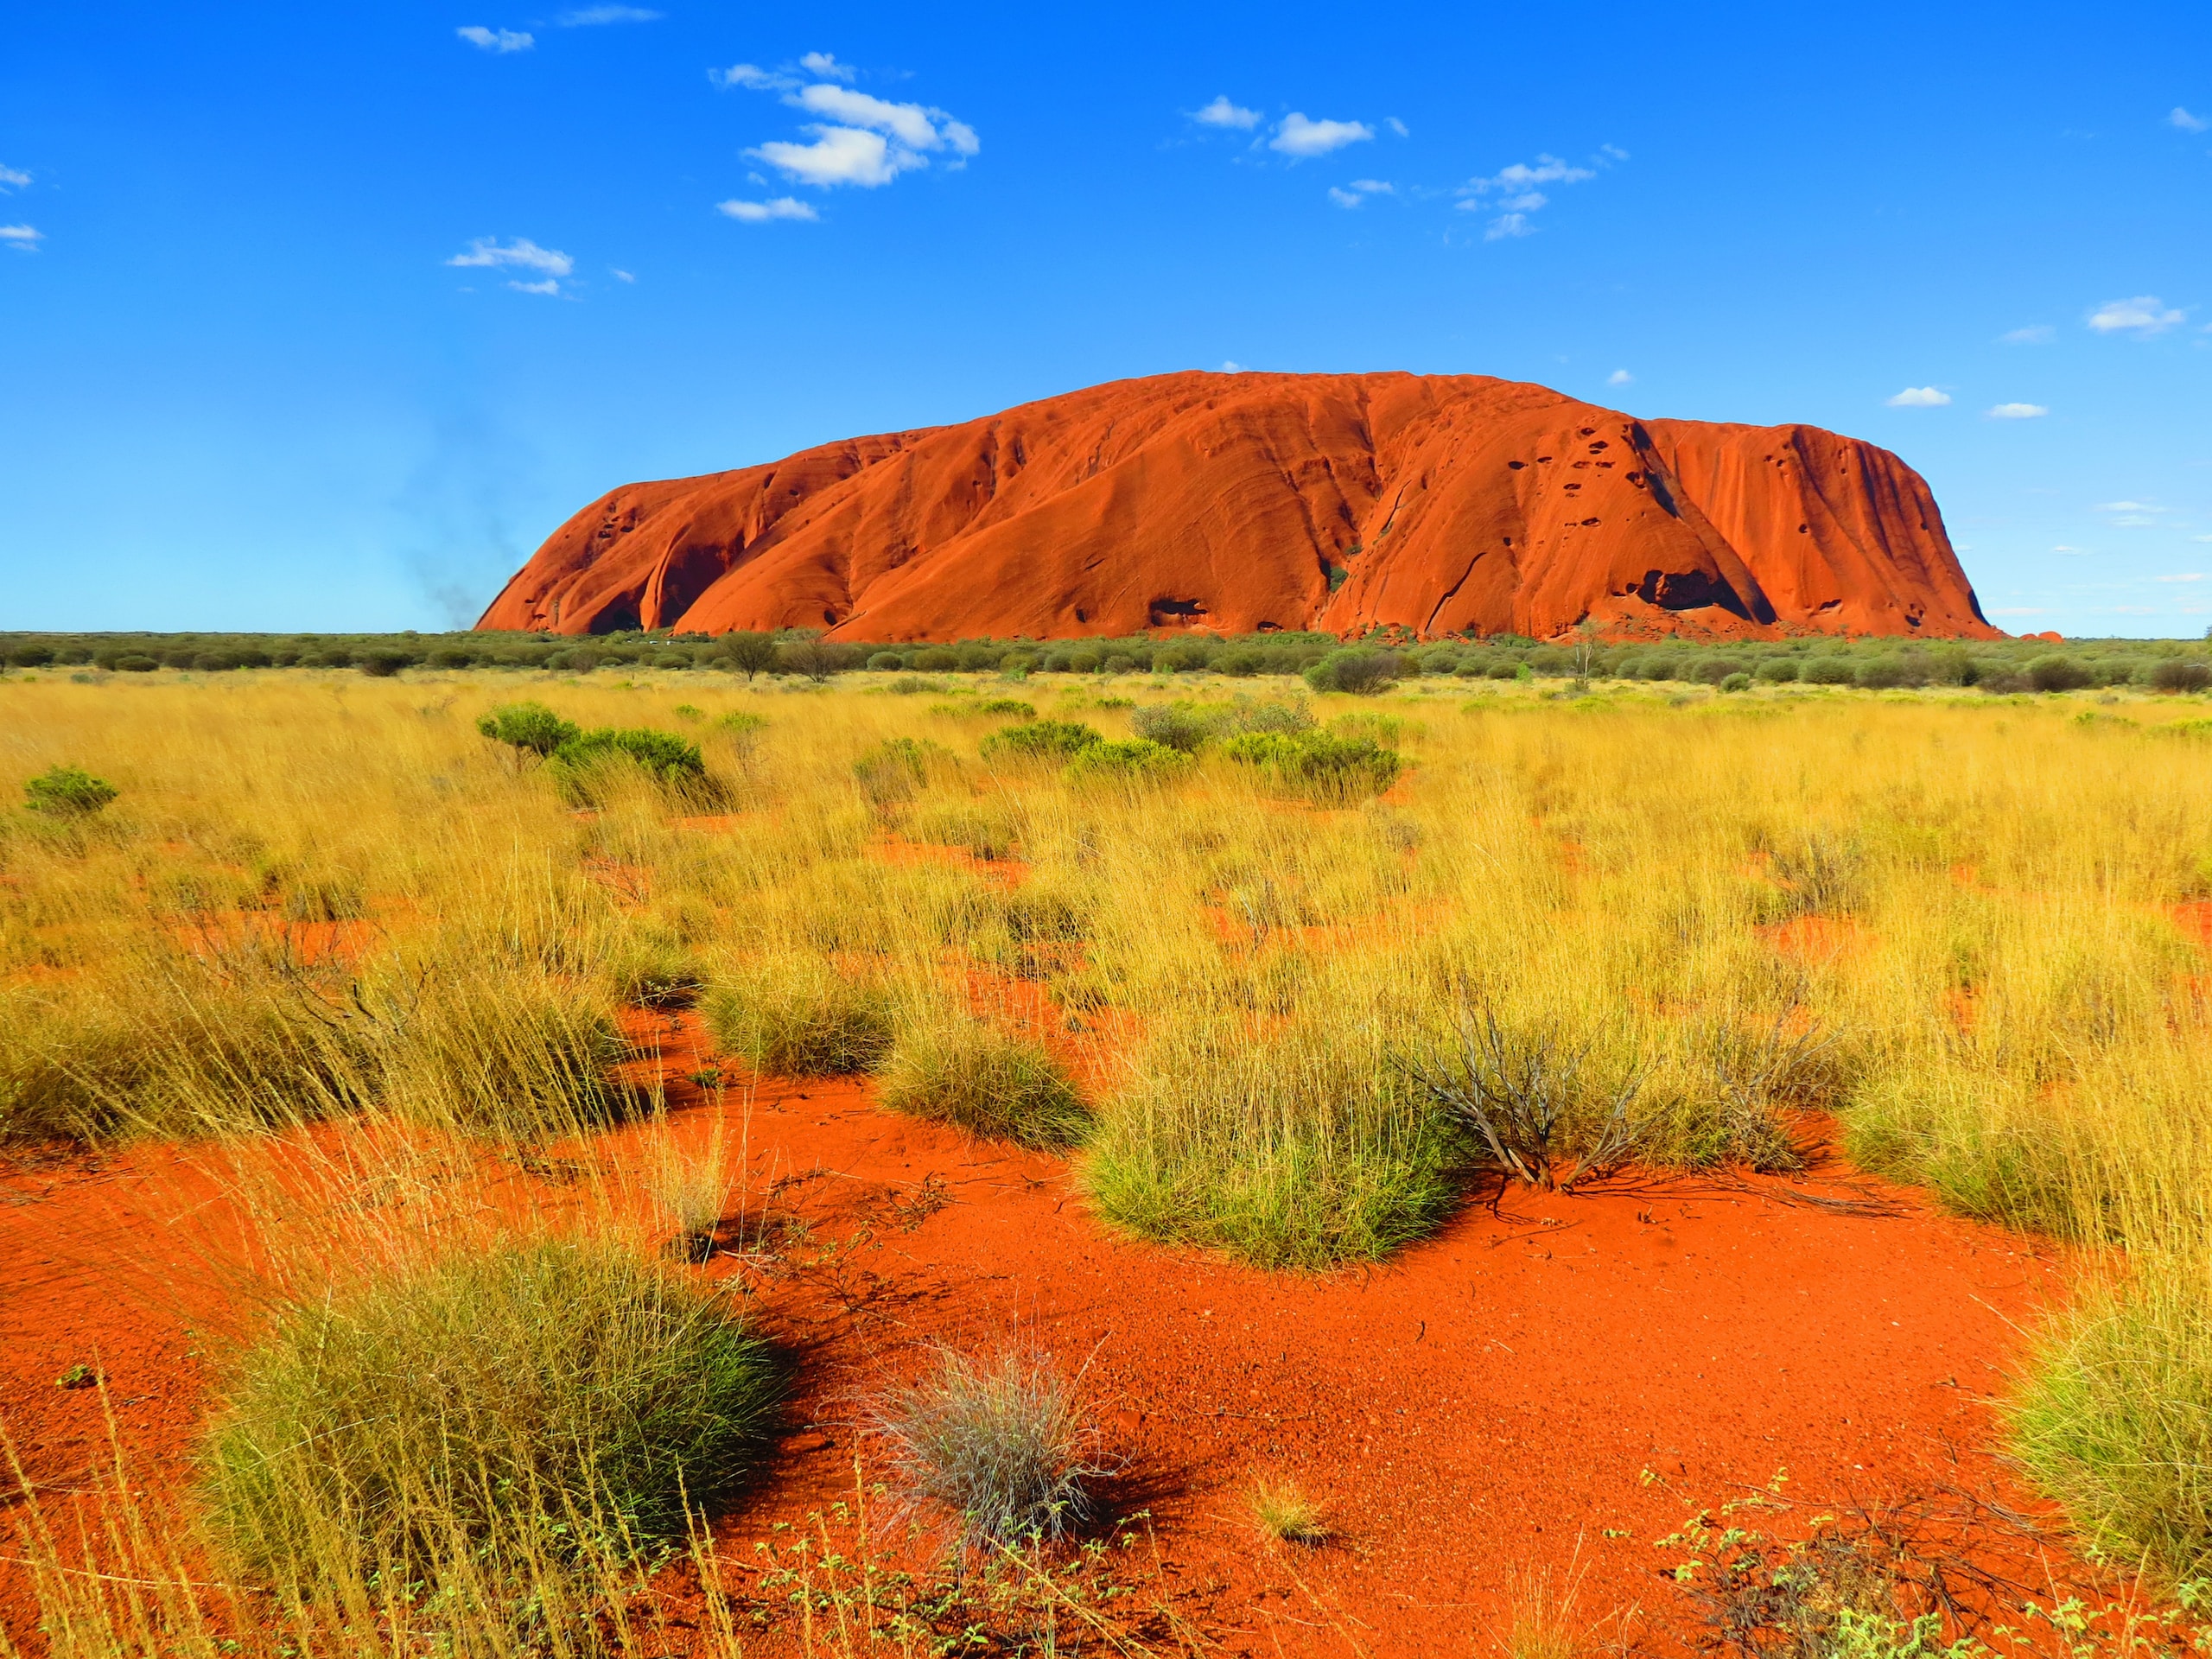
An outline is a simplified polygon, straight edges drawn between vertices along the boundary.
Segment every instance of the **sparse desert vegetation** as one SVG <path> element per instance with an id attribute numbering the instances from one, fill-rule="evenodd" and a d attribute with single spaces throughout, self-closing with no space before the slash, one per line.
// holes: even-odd
<path id="1" fill-rule="evenodd" d="M 852 1241 L 778 1244 L 775 1195 L 829 1177 L 792 1163 L 757 1181 L 744 1116 L 769 1078 L 896 1124 L 1014 1159 L 1059 1224 L 1158 1275 L 1272 1274 L 1340 1295 L 1441 1243 L 1478 1207 L 1577 1203 L 1586 1190 L 1726 1192 L 1819 1164 L 1826 1144 L 1958 1216 L 2064 1251 L 2069 1293 L 2042 1309 L 2010 1373 L 1966 1380 L 1999 1402 L 1994 1433 L 2086 1549 L 2167 1605 L 2212 1573 L 2212 741 L 2188 674 L 2145 678 L 1992 696 L 1929 674 L 1867 690 L 1796 652 L 1681 685 L 1473 673 L 1224 671 L 1090 675 L 1068 664 L 967 680 L 912 652 L 855 673 L 796 662 L 491 679 L 461 667 L 91 674 L 41 666 L 0 683 L 0 1132 L 24 1158 L 163 1156 L 195 1173 L 198 1254 L 157 1249 L 181 1295 L 219 1294 L 181 1463 L 153 1499 L 123 1473 L 17 1502 L 16 1563 L 55 1653 L 416 1651 L 414 1631 L 467 1653 L 803 1650 L 789 1618 L 756 1630 L 710 1595 L 679 1642 L 640 1587 L 659 1573 L 718 1585 L 747 1482 L 774 1479 L 784 1373 L 764 1286 L 802 1283 L 849 1315 L 872 1296 Z M 1106 1622 L 1088 1548 L 1137 1534 L 1103 1490 L 1141 1461 L 1054 1359 L 1006 1347 L 982 1319 L 962 1344 L 895 1344 L 834 1453 L 896 1577 L 895 1515 L 1001 1560 L 1005 1604 L 1090 1652 L 1176 1647 L 1173 1623 Z M 782 1533 L 769 1553 L 817 1652 L 891 1627 L 855 1556 L 794 1563 Z M 1339 1534 L 1262 1439 L 1226 1488 L 1234 1532 L 1316 1545 Z M 915 1171 L 866 1236 L 904 1238 L 955 1199 Z M 1511 1651 L 1571 1652 L 1573 1640 L 1499 1604 Z"/>

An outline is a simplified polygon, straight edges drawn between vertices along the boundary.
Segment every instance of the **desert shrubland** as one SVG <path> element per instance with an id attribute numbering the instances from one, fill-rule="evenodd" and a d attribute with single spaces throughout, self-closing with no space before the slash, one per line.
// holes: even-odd
<path id="1" fill-rule="evenodd" d="M 12 1136 L 228 1138 L 342 1123 L 498 1144 L 582 1136 L 656 1106 L 630 1009 L 684 1007 L 734 1070 L 861 1078 L 877 1103 L 1031 1147 L 1061 1147 L 1099 1225 L 1301 1271 L 1380 1257 L 1421 1240 L 1486 1183 L 1587 1180 L 1618 1165 L 1792 1170 L 1828 1142 L 1962 1213 L 2081 1243 L 2091 1281 L 2044 1334 L 2009 1419 L 2021 1458 L 2107 1553 L 2186 1573 L 2210 1556 L 2212 1054 L 2199 924 L 2212 897 L 2212 760 L 2180 669 L 2141 692 L 2027 694 L 2081 676 L 1994 647 L 1986 684 L 2018 669 L 2019 696 L 1962 690 L 1948 657 L 1805 650 L 1750 657 L 1699 690 L 1682 653 L 1619 652 L 1582 697 L 1497 646 L 1339 659 L 1307 685 L 1224 656 L 1229 677 L 1084 677 L 1072 648 L 1062 670 L 963 692 L 958 655 L 821 682 L 690 671 L 645 677 L 249 671 L 188 681 L 151 673 L 0 683 L 0 787 L 78 770 L 115 791 L 92 809 L 0 813 L 0 1131 Z"/>

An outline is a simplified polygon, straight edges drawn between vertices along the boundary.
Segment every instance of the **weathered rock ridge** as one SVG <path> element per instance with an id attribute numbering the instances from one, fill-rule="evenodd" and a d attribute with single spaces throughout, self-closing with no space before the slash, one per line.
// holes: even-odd
<path id="1" fill-rule="evenodd" d="M 509 582 L 478 626 L 584 635 L 643 626 L 707 632 L 804 626 L 869 642 L 1126 634 L 1151 628 L 1359 630 L 1392 623 L 1426 636 L 1467 631 L 1552 636 L 1588 618 L 1611 633 L 1685 632 L 1762 637 L 1788 631 L 1993 638 L 1923 479 L 1888 451 L 1815 428 L 1636 419 L 1533 385 L 1478 377 L 1180 373 L 1099 385 L 960 424 L 832 442 L 762 467 L 616 488 L 564 523 Z"/>

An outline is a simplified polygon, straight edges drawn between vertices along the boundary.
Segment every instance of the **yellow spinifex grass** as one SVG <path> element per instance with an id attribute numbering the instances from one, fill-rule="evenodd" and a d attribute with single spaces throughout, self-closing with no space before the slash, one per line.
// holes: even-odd
<path id="1" fill-rule="evenodd" d="M 2175 908 L 2212 894 L 2212 742 L 2175 728 L 2199 710 L 2176 701 L 1772 690 L 1723 697 L 1431 683 L 1376 701 L 1315 699 L 1321 720 L 1358 712 L 1409 764 L 1387 798 L 1337 804 L 1287 795 L 1216 747 L 1172 774 L 1087 777 L 981 741 L 1014 717 L 963 718 L 960 697 L 898 696 L 875 674 L 815 690 L 698 673 L 588 678 L 270 671 L 199 681 L 0 682 L 0 795 L 54 764 L 84 766 L 122 794 L 84 822 L 0 817 L 0 1133 L 252 1136 L 321 1120 L 489 1139 L 576 1135 L 654 1104 L 610 1069 L 617 1007 L 693 983 L 730 1049 L 835 1040 L 824 1065 L 875 1065 L 906 1034 L 912 1074 L 940 1090 L 997 1073 L 924 1053 L 931 1034 L 1033 1043 L 1039 1011 L 1078 1052 L 1085 1111 L 1046 1140 L 1084 1135 L 1075 1173 L 1103 1223 L 1286 1266 L 1320 1266 L 1399 1249 L 1456 1203 L 1472 1142 L 1408 1077 L 1407 1057 L 1452 1052 L 1478 1011 L 1509 1050 L 1552 1065 L 1562 1147 L 1586 1143 L 1620 1101 L 1646 1162 L 1789 1167 L 1823 1112 L 1857 1158 L 1968 1213 L 2094 1244 L 2098 1283 L 2049 1332 L 2013 1419 L 2021 1452 L 2103 1548 L 2181 1574 L 2211 1562 L 2212 1041 L 2202 953 Z M 537 765 L 477 736 L 478 715 L 527 696 L 585 728 L 651 726 L 699 738 L 719 783 L 710 817 L 640 777 L 603 780 L 595 814 L 573 812 Z M 1036 677 L 1014 692 L 1046 717 L 1128 737 L 1130 702 L 1302 696 L 1289 682 Z M 2112 1378 L 2158 1378 L 2152 1410 Z M 315 927 L 347 938 L 346 954 L 315 955 Z"/>

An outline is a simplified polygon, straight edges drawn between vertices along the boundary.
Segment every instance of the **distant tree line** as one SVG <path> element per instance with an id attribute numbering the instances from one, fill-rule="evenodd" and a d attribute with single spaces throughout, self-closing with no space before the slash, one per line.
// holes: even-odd
<path id="1" fill-rule="evenodd" d="M 1302 675 L 1342 689 L 1370 689 L 1402 677 L 1609 679 L 1721 684 L 1789 683 L 1863 687 L 1973 686 L 1996 692 L 2136 686 L 2177 692 L 2212 688 L 2212 650 L 2204 641 L 2120 639 L 1959 641 L 1807 637 L 1775 642 L 1699 643 L 1675 641 L 1546 643 L 1509 634 L 1414 642 L 1389 629 L 1350 642 L 1325 633 L 1278 632 L 1228 638 L 1141 636 L 1045 641 L 981 639 L 947 644 L 877 645 L 826 640 L 809 630 L 717 634 L 632 632 L 585 637 L 480 632 L 434 634 L 0 632 L 0 658 L 11 668 L 94 674 L 216 673 L 252 669 L 345 670 L 385 677 L 410 670 L 581 673 L 632 671 L 703 671 L 823 680 L 853 670 L 935 674 L 1210 672 L 1234 677 Z"/>

